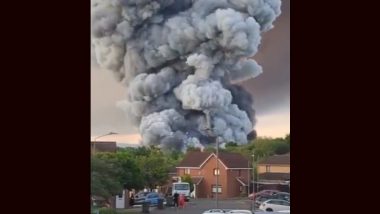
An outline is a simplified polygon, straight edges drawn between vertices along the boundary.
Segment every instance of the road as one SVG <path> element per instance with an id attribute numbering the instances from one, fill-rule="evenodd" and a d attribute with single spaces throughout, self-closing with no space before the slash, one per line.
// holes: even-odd
<path id="1" fill-rule="evenodd" d="M 167 207 L 165 209 L 161 210 L 155 209 L 150 212 L 150 213 L 155 214 L 169 214 L 173 213 L 178 214 L 200 214 L 206 210 L 215 208 L 216 206 L 215 200 L 209 199 L 198 199 L 196 200 L 194 199 L 187 203 L 185 208 L 181 208 Z M 251 205 L 251 201 L 247 200 L 239 199 L 241 200 L 234 199 L 230 199 L 232 200 L 219 200 L 219 208 L 224 209 L 246 209 L 250 210 Z"/>

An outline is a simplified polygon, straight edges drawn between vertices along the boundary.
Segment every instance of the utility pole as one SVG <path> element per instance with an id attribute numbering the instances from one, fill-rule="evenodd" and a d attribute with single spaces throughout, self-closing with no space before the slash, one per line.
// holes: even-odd
<path id="1" fill-rule="evenodd" d="M 216 138 L 216 167 L 215 174 L 216 178 L 215 197 L 216 209 L 218 209 L 218 203 L 219 185 L 219 176 L 220 172 L 219 167 L 219 141 L 217 137 Z M 211 127 L 210 114 L 209 110 L 205 110 L 204 112 L 206 117 L 206 128 L 207 132 L 210 137 L 215 137 Z"/>
<path id="2" fill-rule="evenodd" d="M 250 159 L 248 159 L 248 183 L 247 196 L 249 199 L 250 191 L 251 178 L 250 165 Z M 250 205 L 251 205 L 250 209 L 251 208 L 250 210 L 253 210 L 252 205 L 252 201 Z"/>
<path id="3" fill-rule="evenodd" d="M 252 179 L 253 185 L 252 183 L 253 187 L 253 191 L 251 192 L 255 192 L 254 189 L 254 154 L 252 154 Z M 252 211 L 254 214 L 255 208 L 255 200 L 252 201 L 253 205 L 251 205 L 252 207 Z M 258 191 L 258 188 L 256 186 L 256 191 L 255 195 Z"/>
<path id="4" fill-rule="evenodd" d="M 216 208 L 218 208 L 218 202 L 219 186 L 219 176 L 220 172 L 219 167 L 219 141 L 217 137 L 216 140 L 216 167 L 217 171 L 216 176 Z"/>

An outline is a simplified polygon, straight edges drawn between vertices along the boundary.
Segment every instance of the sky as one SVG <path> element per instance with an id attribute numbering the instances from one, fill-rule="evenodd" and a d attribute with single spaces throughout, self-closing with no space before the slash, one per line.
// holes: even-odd
<path id="1" fill-rule="evenodd" d="M 282 9 L 282 13 L 274 23 L 274 29 L 262 34 L 262 42 L 259 48 L 259 52 L 253 57 L 263 68 L 263 73 L 255 78 L 241 83 L 253 96 L 257 122 L 254 128 L 257 132 L 257 136 L 276 137 L 283 137 L 290 132 L 290 13 L 290 0 L 283 0 Z M 119 143 L 129 143 L 134 144 L 139 142 L 140 138 L 137 128 L 132 126 L 129 122 L 123 111 L 116 106 L 117 101 L 125 99 L 126 95 L 126 88 L 121 85 L 113 76 L 112 72 L 103 70 L 97 67 L 95 62 L 91 62 L 91 139 L 112 132 L 119 133 L 99 138 L 96 140 L 115 141 Z"/>

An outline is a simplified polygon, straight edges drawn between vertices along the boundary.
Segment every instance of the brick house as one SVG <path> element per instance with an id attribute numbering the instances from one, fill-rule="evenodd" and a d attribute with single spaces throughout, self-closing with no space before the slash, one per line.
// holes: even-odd
<path id="1" fill-rule="evenodd" d="M 260 161 L 257 166 L 258 172 L 258 177 L 259 183 L 261 183 L 263 187 L 269 188 L 268 185 L 271 185 L 271 189 L 272 188 L 278 189 L 282 191 L 289 191 L 290 181 L 290 153 L 282 155 L 274 155 L 266 158 Z"/>
<path id="2" fill-rule="evenodd" d="M 215 153 L 194 151 L 187 153 L 181 163 L 176 167 L 177 171 L 177 176 L 182 176 L 189 174 L 193 180 L 195 196 L 197 198 L 205 198 L 214 197 L 217 191 L 219 192 L 219 198 L 226 198 L 237 197 L 247 193 L 247 187 L 251 168 L 249 168 L 248 161 L 246 158 L 239 154 L 222 152 L 219 153 L 219 169 L 216 168 L 217 159 Z M 218 184 L 219 188 L 216 187 L 216 176 L 219 172 L 219 180 Z"/>

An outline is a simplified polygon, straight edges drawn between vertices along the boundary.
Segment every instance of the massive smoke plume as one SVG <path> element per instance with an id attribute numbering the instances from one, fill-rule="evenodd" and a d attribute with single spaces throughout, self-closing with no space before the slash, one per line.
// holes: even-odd
<path id="1" fill-rule="evenodd" d="M 157 145 L 165 149 L 183 149 L 189 146 L 200 146 L 211 143 L 218 137 L 225 142 L 245 143 L 257 135 L 253 129 L 255 122 L 255 113 L 252 107 L 253 100 L 248 92 L 236 84 L 241 81 L 255 77 L 262 72 L 262 68 L 251 58 L 257 53 L 261 38 L 261 33 L 270 30 L 276 17 L 280 15 L 281 0 L 92 0 L 92 42 L 98 64 L 103 68 L 112 71 L 118 79 L 127 87 L 128 97 L 120 106 L 125 110 L 128 116 L 139 128 L 145 145 Z M 214 136 L 208 136 L 205 112 L 210 114 L 210 122 Z"/>

